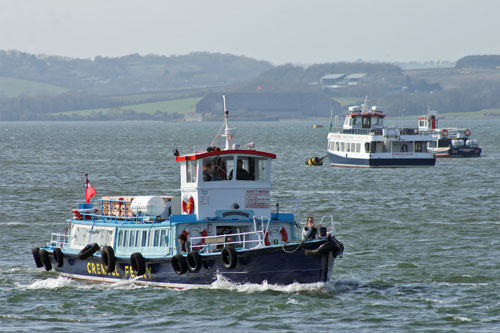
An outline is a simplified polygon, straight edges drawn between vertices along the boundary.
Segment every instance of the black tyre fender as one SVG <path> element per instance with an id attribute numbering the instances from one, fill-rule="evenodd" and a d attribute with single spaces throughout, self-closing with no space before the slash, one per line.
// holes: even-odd
<path id="1" fill-rule="evenodd" d="M 146 273 L 146 269 L 145 260 L 142 254 L 138 252 L 131 254 L 130 261 L 132 269 L 135 273 L 137 276 L 141 276 L 145 274 Z"/>
<path id="2" fill-rule="evenodd" d="M 173 256 L 172 261 L 171 263 L 173 268 L 176 273 L 176 274 L 181 275 L 186 273 L 187 271 L 187 266 L 186 259 L 183 255 L 179 254 Z"/>
<path id="3" fill-rule="evenodd" d="M 64 261 L 64 255 L 61 249 L 59 248 L 54 248 L 53 253 L 54 262 L 57 268 L 63 267 Z"/>
<path id="4" fill-rule="evenodd" d="M 31 250 L 32 252 L 33 257 L 35 262 L 36 267 L 39 268 L 43 267 L 44 266 L 41 260 L 39 252 L 41 250 L 37 247 L 36 247 Z"/>
<path id="5" fill-rule="evenodd" d="M 223 266 L 227 269 L 231 269 L 235 267 L 237 263 L 237 255 L 235 249 L 231 246 L 227 246 L 222 250 L 220 255 Z"/>
<path id="6" fill-rule="evenodd" d="M 113 248 L 109 246 L 103 246 L 101 250 L 101 260 L 103 265 L 106 272 L 109 273 L 113 272 L 115 269 L 116 259 Z"/>
<path id="7" fill-rule="evenodd" d="M 78 254 L 79 259 L 83 260 L 88 258 L 94 254 L 99 248 L 98 244 L 97 243 L 94 243 L 86 245 Z"/>
<path id="8" fill-rule="evenodd" d="M 42 248 L 39 252 L 41 261 L 43 263 L 43 267 L 44 265 L 46 271 L 50 271 L 52 269 L 52 265 L 47 251 L 43 249 Z"/>
<path id="9" fill-rule="evenodd" d="M 198 272 L 201 268 L 201 257 L 199 253 L 194 251 L 190 251 L 192 252 L 189 252 L 186 258 L 187 269 L 191 272 L 193 273 Z"/>

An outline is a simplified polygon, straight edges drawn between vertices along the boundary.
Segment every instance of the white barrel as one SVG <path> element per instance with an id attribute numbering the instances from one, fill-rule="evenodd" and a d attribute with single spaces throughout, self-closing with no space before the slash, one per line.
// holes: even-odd
<path id="1" fill-rule="evenodd" d="M 137 215 L 150 216 L 158 216 L 162 214 L 165 210 L 166 206 L 166 202 L 162 197 L 156 196 L 139 196 L 134 198 L 131 204 L 131 209 L 134 215 L 139 216 Z"/>

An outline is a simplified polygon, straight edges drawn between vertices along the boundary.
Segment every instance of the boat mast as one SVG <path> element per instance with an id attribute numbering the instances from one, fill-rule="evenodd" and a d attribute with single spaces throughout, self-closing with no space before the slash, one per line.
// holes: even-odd
<path id="1" fill-rule="evenodd" d="M 229 129 L 228 123 L 229 113 L 227 109 L 225 95 L 222 95 L 223 99 L 224 113 L 224 119 L 225 131 L 223 135 L 226 139 L 226 143 L 225 150 L 228 150 L 232 148 L 233 139 L 234 135 L 234 130 L 230 128 Z"/>

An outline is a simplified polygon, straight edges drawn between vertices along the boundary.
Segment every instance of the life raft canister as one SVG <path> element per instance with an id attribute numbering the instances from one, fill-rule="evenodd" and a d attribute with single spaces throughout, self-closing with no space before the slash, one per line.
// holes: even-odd
<path id="1" fill-rule="evenodd" d="M 471 133 L 470 129 L 466 129 L 464 132 L 464 134 L 467 138 L 468 137 L 472 134 Z"/>
<path id="2" fill-rule="evenodd" d="M 194 200 L 192 196 L 186 196 L 183 198 L 182 205 L 182 212 L 188 214 L 193 214 L 194 210 Z"/>
<path id="3" fill-rule="evenodd" d="M 267 233 L 266 231 L 264 242 L 265 240 L 265 245 L 267 246 L 271 245 L 271 242 L 269 240 L 269 233 L 270 231 L 272 235 L 278 233 L 277 231 L 277 228 L 271 228 Z M 288 235 L 286 229 L 283 227 L 282 227 L 279 232 L 279 233 L 281 236 L 283 244 L 288 242 Z"/>
<path id="4" fill-rule="evenodd" d="M 443 137 L 447 137 L 448 135 L 449 134 L 447 129 L 442 129 L 441 134 Z"/>

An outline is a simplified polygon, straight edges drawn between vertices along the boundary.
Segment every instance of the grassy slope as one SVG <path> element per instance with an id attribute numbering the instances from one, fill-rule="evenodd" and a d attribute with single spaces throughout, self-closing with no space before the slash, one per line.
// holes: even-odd
<path id="1" fill-rule="evenodd" d="M 33 96 L 38 95 L 55 95 L 66 92 L 68 89 L 48 84 L 32 81 L 18 79 L 6 77 L 0 77 L 0 96 L 7 97 L 16 97 L 22 95 L 29 95 Z"/>
<path id="2" fill-rule="evenodd" d="M 196 105 L 201 99 L 201 97 L 197 97 L 193 98 L 188 98 L 171 100 L 159 102 L 137 104 L 133 104 L 119 107 L 78 110 L 56 113 L 52 115 L 72 115 L 76 114 L 84 116 L 101 112 L 103 114 L 111 112 L 118 112 L 126 110 L 132 110 L 138 113 L 154 114 L 158 111 L 170 114 L 175 113 L 183 114 L 193 112 L 195 113 Z"/>

